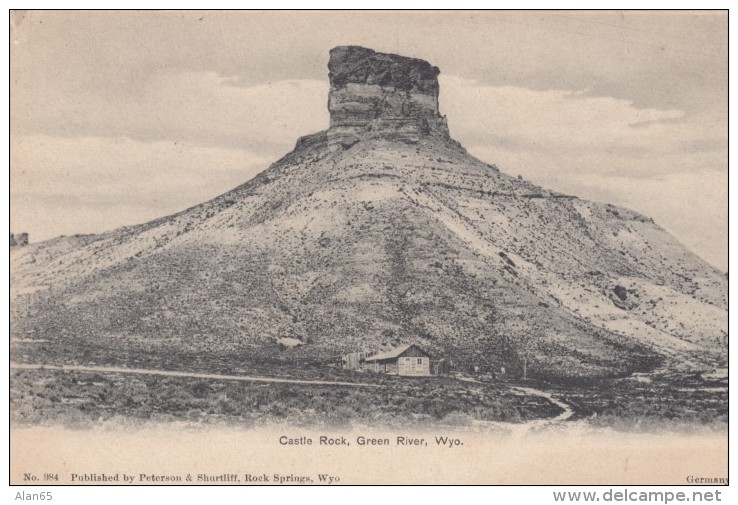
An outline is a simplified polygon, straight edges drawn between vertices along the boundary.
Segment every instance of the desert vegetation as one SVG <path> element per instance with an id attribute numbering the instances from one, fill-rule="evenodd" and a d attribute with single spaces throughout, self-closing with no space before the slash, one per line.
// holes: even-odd
<path id="1" fill-rule="evenodd" d="M 113 423 L 134 424 L 148 422 L 185 422 L 195 425 L 225 424 L 249 427 L 275 423 L 285 423 L 295 426 L 349 427 L 356 423 L 377 426 L 414 426 L 437 425 L 471 426 L 474 421 L 518 422 L 553 417 L 561 410 L 543 398 L 519 396 L 503 385 L 468 383 L 442 377 L 414 379 L 369 375 L 361 376 L 379 387 L 317 386 L 298 384 L 268 384 L 172 377 L 136 376 L 130 374 L 17 370 L 13 373 L 11 392 L 11 417 L 15 424 L 59 424 L 82 428 Z"/>

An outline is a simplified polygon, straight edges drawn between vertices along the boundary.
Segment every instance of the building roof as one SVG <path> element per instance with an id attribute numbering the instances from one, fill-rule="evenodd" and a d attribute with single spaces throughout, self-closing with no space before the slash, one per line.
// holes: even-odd
<path id="1" fill-rule="evenodd" d="M 378 361 L 396 358 L 400 357 L 404 353 L 413 346 L 417 347 L 422 351 L 420 347 L 415 344 L 408 344 L 398 347 L 397 347 L 388 351 L 382 352 L 366 358 L 365 361 Z M 423 351 L 426 355 L 425 351 Z"/>

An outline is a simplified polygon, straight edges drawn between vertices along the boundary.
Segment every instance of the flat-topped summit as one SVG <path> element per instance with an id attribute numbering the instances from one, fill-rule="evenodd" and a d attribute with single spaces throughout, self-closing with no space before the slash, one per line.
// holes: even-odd
<path id="1" fill-rule="evenodd" d="M 440 114 L 438 104 L 439 86 L 437 77 L 440 72 L 438 68 L 423 60 L 379 52 L 359 46 L 339 46 L 330 51 L 329 69 L 330 89 L 328 105 L 330 116 L 330 134 L 352 134 L 361 132 L 421 134 L 433 134 L 449 137 L 445 118 Z"/>
<path id="2" fill-rule="evenodd" d="M 340 46 L 330 50 L 330 60 L 328 66 L 330 71 L 329 78 L 332 86 L 339 88 L 349 83 L 388 86 L 404 91 L 419 92 L 438 95 L 439 88 L 437 78 L 440 72 L 438 68 L 424 60 L 386 53 L 379 53 L 373 50 L 359 46 Z"/>

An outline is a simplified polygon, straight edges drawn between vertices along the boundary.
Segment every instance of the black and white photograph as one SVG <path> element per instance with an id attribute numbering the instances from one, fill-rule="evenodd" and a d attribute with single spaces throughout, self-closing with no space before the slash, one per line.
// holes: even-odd
<path id="1" fill-rule="evenodd" d="M 10 482 L 17 485 L 307 485 L 386 484 L 707 485 L 706 492 L 728 484 L 728 11 L 405 11 L 31 10 L 10 12 L 10 319 L 9 344 Z"/>

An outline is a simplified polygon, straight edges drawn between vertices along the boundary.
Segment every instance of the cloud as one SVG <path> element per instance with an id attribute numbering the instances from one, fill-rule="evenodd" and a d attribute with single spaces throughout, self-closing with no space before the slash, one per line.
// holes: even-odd
<path id="1" fill-rule="evenodd" d="M 653 218 L 699 255 L 721 269 L 727 269 L 727 135 L 725 130 L 694 121 L 680 110 L 640 109 L 630 101 L 604 97 L 591 97 L 585 92 L 545 90 L 539 91 L 513 87 L 480 85 L 473 81 L 447 75 L 442 84 L 442 111 L 448 114 L 451 133 L 474 155 L 512 175 L 519 174 L 544 187 L 590 199 L 629 207 Z"/>
<path id="2" fill-rule="evenodd" d="M 100 232 L 123 225 L 147 221 L 205 201 L 248 180 L 291 149 L 298 137 L 327 128 L 328 116 L 326 109 L 327 82 L 293 79 L 248 86 L 238 86 L 235 79 L 212 72 L 162 71 L 142 78 L 136 93 L 111 94 L 109 90 L 81 89 L 75 94 L 50 89 L 43 101 L 35 102 L 16 97 L 11 152 L 11 229 L 30 232 L 34 242 L 63 234 Z"/>
<path id="3" fill-rule="evenodd" d="M 441 76 L 442 102 L 443 112 L 448 115 L 452 133 L 470 146 L 496 145 L 511 148 L 524 148 L 528 151 L 560 153 L 566 156 L 583 155 L 617 156 L 621 159 L 637 159 L 709 151 L 725 150 L 727 146 L 727 131 L 714 125 L 690 120 L 681 109 L 638 108 L 631 101 L 607 97 L 589 96 L 585 90 L 545 90 L 541 91 L 509 86 L 491 86 L 455 76 Z M 620 165 L 619 170 L 631 171 L 632 163 Z"/>
<path id="4" fill-rule="evenodd" d="M 64 234 L 101 232 L 127 224 L 135 224 L 163 216 L 202 202 L 227 191 L 250 179 L 275 160 L 270 157 L 245 150 L 217 147 L 205 147 L 186 143 L 169 141 L 141 142 L 126 138 L 87 137 L 81 138 L 61 138 L 42 135 L 15 137 L 11 157 L 11 230 L 30 232 L 33 242 Z"/>
<path id="5" fill-rule="evenodd" d="M 297 137 L 327 128 L 328 118 L 326 108 L 327 82 L 313 80 L 283 80 L 245 87 L 233 85 L 237 79 L 208 71 L 163 71 L 140 77 L 136 93 L 111 93 L 109 88 L 86 88 L 72 93 L 51 87 L 44 94 L 45 100 L 35 101 L 23 89 L 17 89 L 13 98 L 13 129 L 22 134 L 76 137 L 128 137 L 141 141 L 175 140 L 203 145 L 247 148 L 256 151 L 277 153 L 292 145 Z"/>

